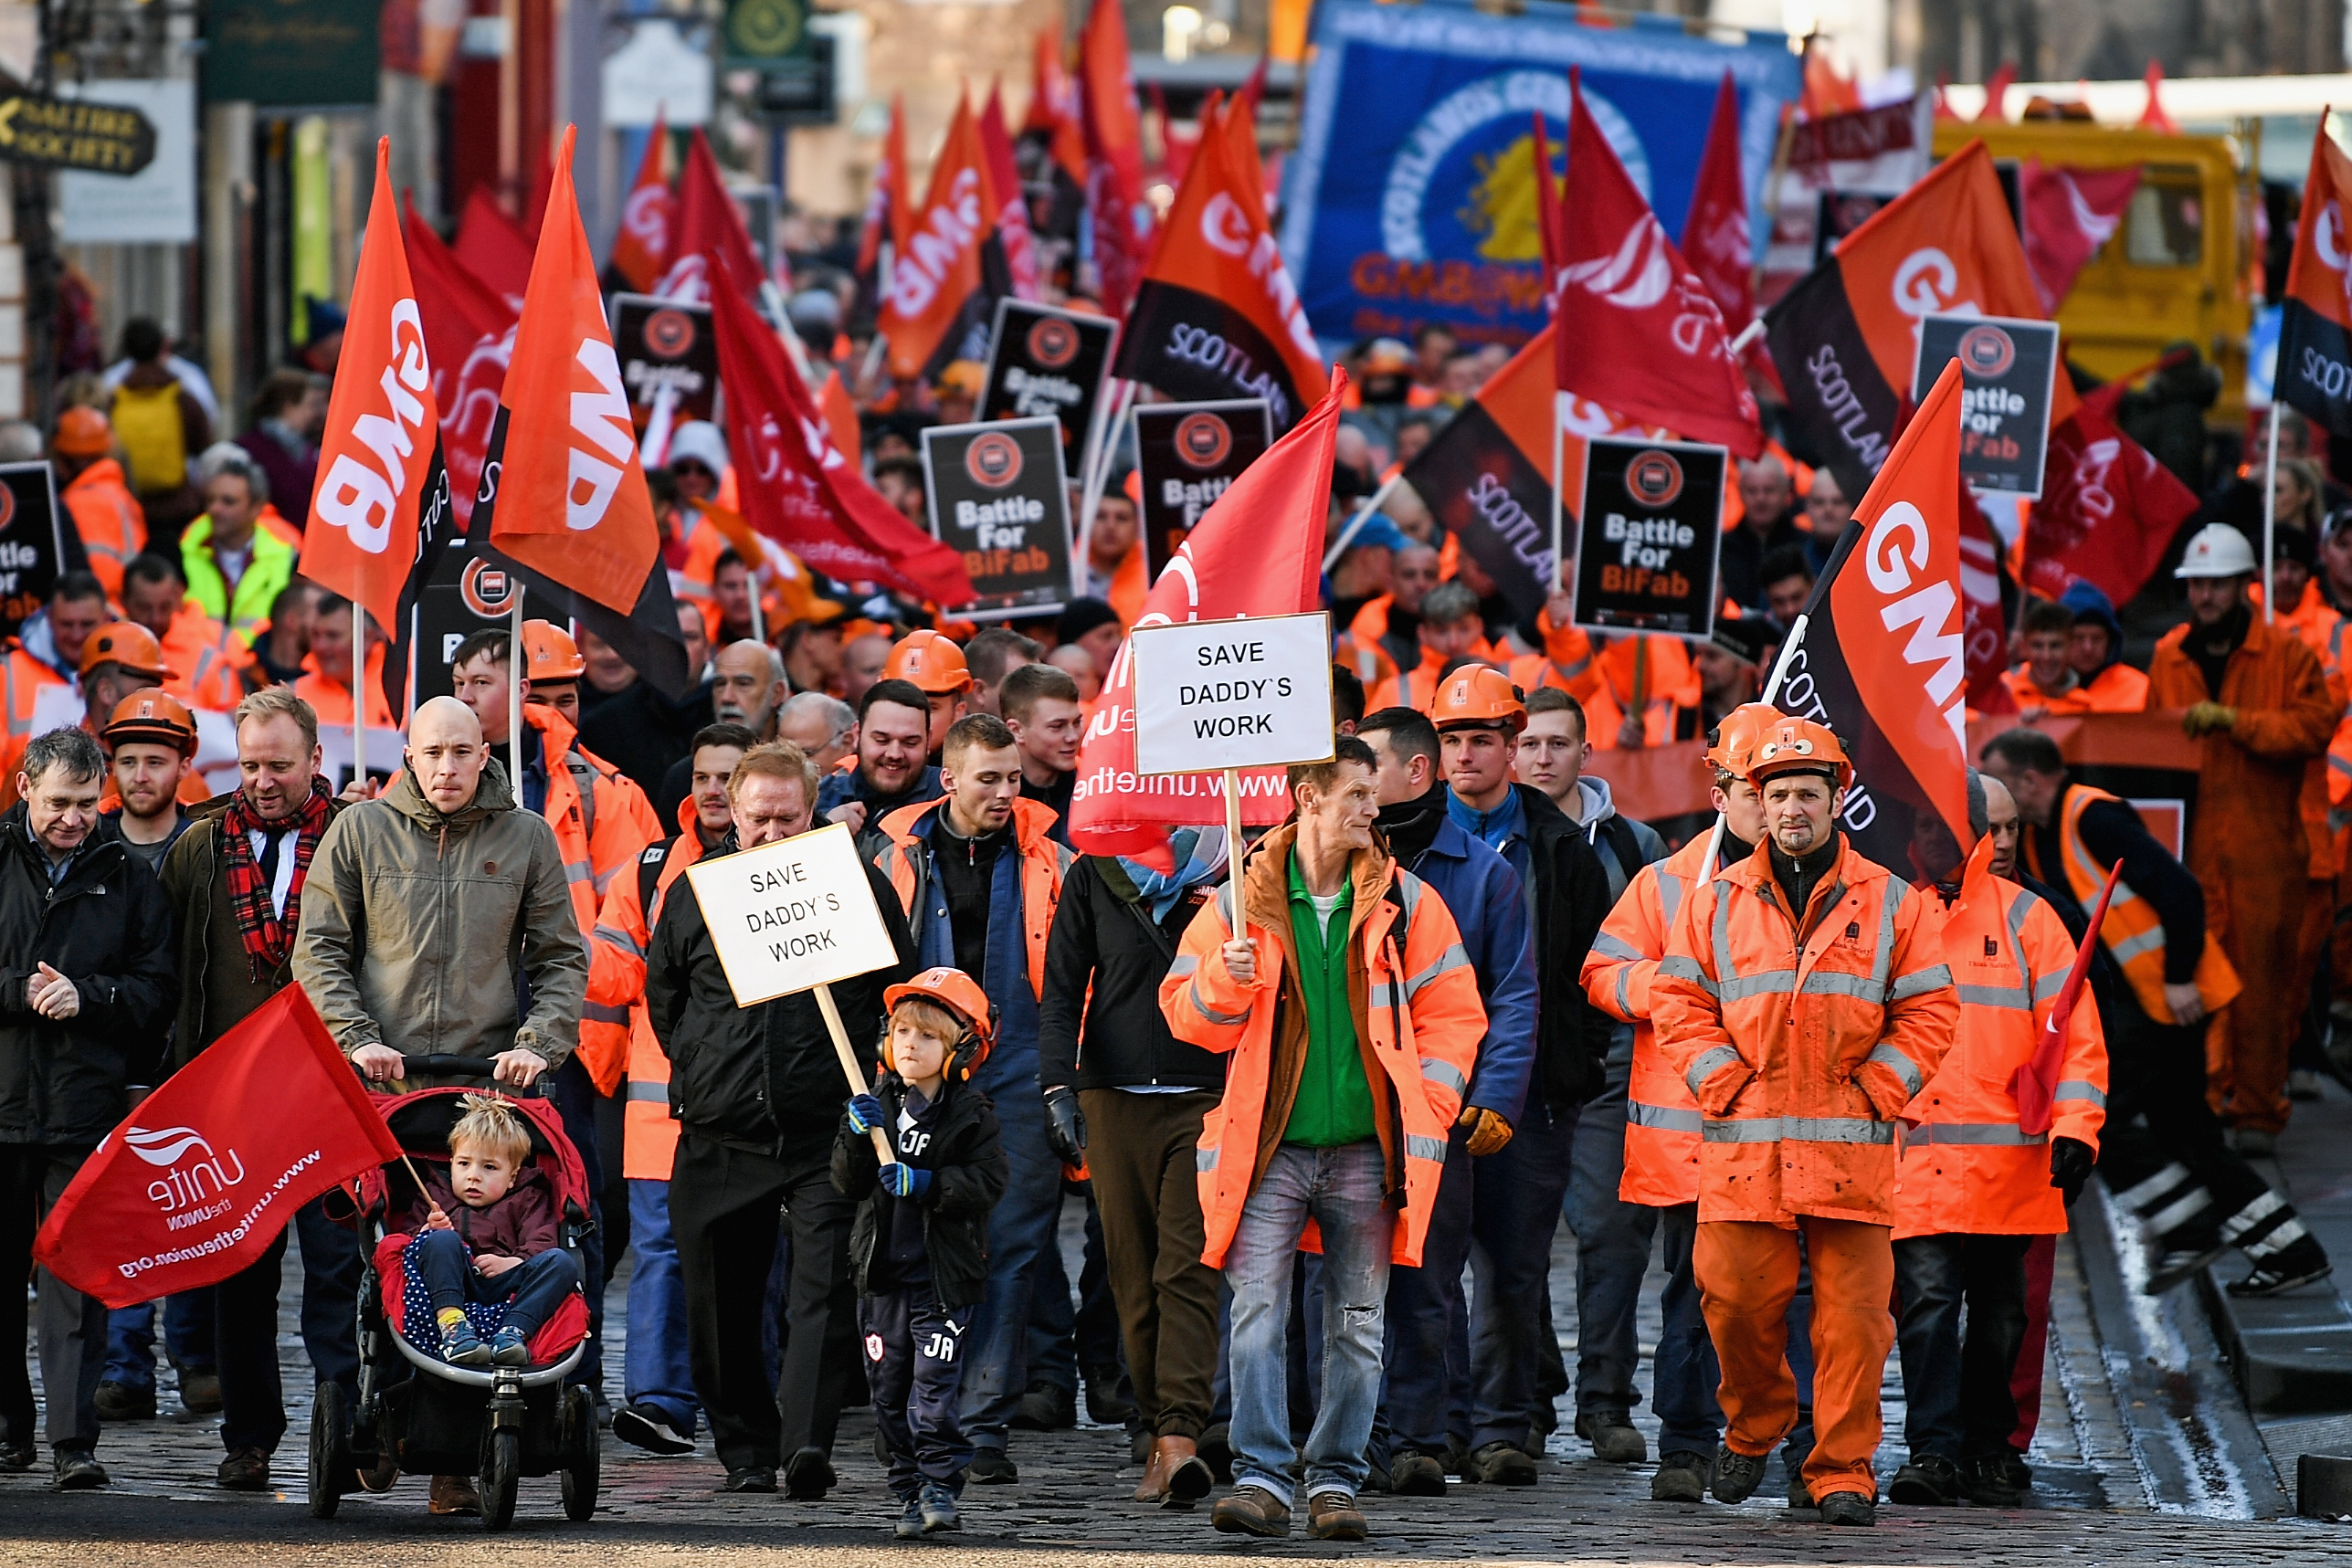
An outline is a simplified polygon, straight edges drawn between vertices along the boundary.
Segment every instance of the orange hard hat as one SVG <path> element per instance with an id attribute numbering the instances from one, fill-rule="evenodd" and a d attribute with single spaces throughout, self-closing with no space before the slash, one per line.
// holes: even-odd
<path id="1" fill-rule="evenodd" d="M 106 414 L 93 407 L 77 406 L 65 410 L 58 418 L 52 442 L 53 451 L 59 455 L 79 457 L 103 457 L 112 449 L 113 437 L 111 422 Z"/>
<path id="2" fill-rule="evenodd" d="M 1735 709 L 1716 723 L 1714 741 L 1703 757 L 1709 767 L 1743 778 L 1747 775 L 1756 747 L 1767 731 L 1784 717 L 1774 705 L 1753 701 Z"/>
<path id="3" fill-rule="evenodd" d="M 905 679 L 932 696 L 965 692 L 974 685 L 962 648 L 941 633 L 926 628 L 913 631 L 891 648 L 882 673 L 882 679 Z"/>
<path id="4" fill-rule="evenodd" d="M 1429 715 L 1437 728 L 1501 727 L 1514 736 L 1526 726 L 1527 717 L 1523 695 L 1503 671 L 1483 665 L 1462 668 L 1443 680 Z"/>
<path id="5" fill-rule="evenodd" d="M 883 999 L 886 1012 L 893 1012 L 902 1001 L 916 997 L 944 1008 L 965 1024 L 965 1034 L 955 1044 L 950 1068 L 959 1078 L 967 1080 L 990 1053 L 995 1031 L 996 1010 L 978 983 L 964 971 L 951 966 L 938 966 L 927 970 L 901 984 L 886 988 Z"/>
<path id="6" fill-rule="evenodd" d="M 142 625 L 127 621 L 116 621 L 101 626 L 84 641 L 78 673 L 86 677 L 100 665 L 112 663 L 128 673 L 150 675 L 160 680 L 173 679 L 177 674 L 164 663 L 161 646 L 154 635 Z"/>
<path id="7" fill-rule="evenodd" d="M 195 719 L 186 705 L 160 689 L 152 687 L 139 689 L 117 703 L 100 737 L 111 744 L 145 742 L 176 746 L 184 755 L 193 754 L 198 740 Z"/>
<path id="8" fill-rule="evenodd" d="M 1827 727 L 1808 719 L 1783 717 L 1756 735 L 1747 771 L 1749 781 L 1760 789 L 1767 777 L 1797 770 L 1828 773 L 1840 790 L 1851 786 L 1853 768 L 1835 733 Z"/>
<path id="9" fill-rule="evenodd" d="M 534 682 L 576 680 L 585 672 L 585 663 L 571 634 L 545 620 L 524 620 L 522 630 L 526 659 L 525 679 Z"/>

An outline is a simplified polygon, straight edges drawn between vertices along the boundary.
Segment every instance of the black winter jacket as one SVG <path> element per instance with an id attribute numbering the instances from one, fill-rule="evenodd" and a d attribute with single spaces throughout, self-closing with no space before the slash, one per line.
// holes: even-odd
<path id="1" fill-rule="evenodd" d="M 172 918 L 155 876 L 125 852 L 113 822 L 100 819 L 58 886 L 51 888 L 46 853 L 28 837 L 26 805 L 20 803 L 0 816 L 0 1142 L 92 1147 L 129 1112 L 127 1086 L 158 1082 L 177 991 L 172 955 Z M 79 1012 L 71 1020 L 53 1021 L 37 1015 L 26 1003 L 27 982 L 44 961 L 73 983 L 80 994 Z"/>
<path id="2" fill-rule="evenodd" d="M 665 900 L 646 963 L 645 998 L 649 1022 L 671 1067 L 669 1101 L 684 1132 L 765 1154 L 813 1155 L 828 1146 L 849 1092 L 829 1033 L 813 993 L 798 993 L 747 1008 L 738 1008 L 689 880 L 680 879 Z M 900 960 L 891 968 L 834 984 L 829 989 L 854 1047 L 863 1058 L 880 1034 L 883 990 L 912 973 L 914 948 L 896 895 L 877 872 L 867 868 L 872 891 Z M 716 854 L 733 853 L 738 847 L 732 833 Z"/>
<path id="3" fill-rule="evenodd" d="M 908 1150 L 898 1142 L 898 1121 L 907 1090 L 895 1072 L 885 1074 L 873 1090 L 885 1110 L 885 1128 L 903 1163 L 932 1172 L 932 1182 L 920 1200 L 901 1200 L 881 1190 L 877 1179 L 879 1162 L 870 1136 L 851 1131 L 846 1114 L 840 1116 L 831 1158 L 831 1182 L 846 1197 L 860 1201 L 849 1244 L 857 1291 L 865 1296 L 876 1247 L 888 1228 L 888 1205 L 916 1201 L 923 1206 L 923 1231 L 933 1293 L 940 1308 L 950 1312 L 979 1303 L 986 1295 L 988 1273 L 987 1215 L 1009 1184 L 1009 1166 L 990 1099 L 968 1082 L 948 1086 L 924 1147 Z"/>
<path id="4" fill-rule="evenodd" d="M 1075 860 L 1065 876 L 1061 896 L 1049 938 L 1040 1011 L 1039 1081 L 1041 1089 L 1172 1085 L 1217 1090 L 1223 1087 L 1225 1057 L 1175 1039 L 1159 1007 L 1157 991 L 1175 959 L 1184 931 L 1216 884 L 1206 884 L 1177 903 L 1165 922 L 1154 921 L 1148 907 L 1135 900 L 1117 862 L 1089 856 Z"/>
<path id="5" fill-rule="evenodd" d="M 1614 1021 L 1587 1000 L 1579 979 L 1584 960 L 1612 905 L 1606 869 L 1578 825 L 1540 791 L 1526 784 L 1514 784 L 1527 823 L 1537 891 L 1534 903 L 1535 944 L 1538 962 L 1539 1005 L 1537 1069 L 1530 1089 L 1558 1112 L 1595 1097 L 1603 1089 Z"/>

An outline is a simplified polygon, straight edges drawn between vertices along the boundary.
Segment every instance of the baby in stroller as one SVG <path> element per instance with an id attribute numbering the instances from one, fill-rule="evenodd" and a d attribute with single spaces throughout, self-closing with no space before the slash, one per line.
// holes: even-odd
<path id="1" fill-rule="evenodd" d="M 490 1094 L 468 1094 L 448 1136 L 449 1163 L 446 1184 L 436 1169 L 429 1171 L 404 1226 L 412 1237 L 408 1262 L 429 1297 L 443 1360 L 459 1366 L 522 1366 L 531 1363 L 530 1340 L 550 1315 L 582 1286 L 579 1265 L 561 1245 L 559 1204 L 547 1175 L 532 1164 L 532 1133 L 510 1102 Z M 496 1323 L 485 1341 L 476 1320 Z"/>

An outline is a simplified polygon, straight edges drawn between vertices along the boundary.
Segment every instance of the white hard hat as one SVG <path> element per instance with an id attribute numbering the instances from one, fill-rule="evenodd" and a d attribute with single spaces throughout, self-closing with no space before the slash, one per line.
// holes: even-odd
<path id="1" fill-rule="evenodd" d="M 724 437 L 715 425 L 708 421 L 694 420 L 682 423 L 675 428 L 666 459 L 672 465 L 683 458 L 700 460 L 715 474 L 723 473 L 730 460 Z"/>
<path id="2" fill-rule="evenodd" d="M 2173 575 L 2178 579 L 2224 578 L 2253 574 L 2257 568 L 2253 552 L 2243 532 L 2227 524 L 2214 523 L 2202 528 L 2190 541 L 2181 563 Z"/>

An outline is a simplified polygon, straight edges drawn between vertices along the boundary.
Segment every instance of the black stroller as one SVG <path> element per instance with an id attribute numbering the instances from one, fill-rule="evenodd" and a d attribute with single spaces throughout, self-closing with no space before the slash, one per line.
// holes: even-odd
<path id="1" fill-rule="evenodd" d="M 385 1227 L 415 1200 L 417 1187 L 404 1163 L 395 1161 L 347 1186 L 366 1258 L 359 1300 L 360 1382 L 357 1410 L 349 1412 L 342 1387 L 331 1381 L 319 1385 L 309 1453 L 310 1510 L 315 1518 L 333 1518 L 342 1495 L 362 1488 L 367 1476 L 459 1475 L 475 1477 L 485 1529 L 501 1531 L 512 1522 L 520 1479 L 558 1473 L 566 1517 L 584 1521 L 594 1512 L 600 1479 L 599 1431 L 588 1390 L 563 1383 L 583 1354 L 588 1324 L 585 1298 L 575 1292 L 533 1335 L 529 1365 L 475 1369 L 444 1362 L 428 1334 L 422 1349 L 408 1338 L 412 1303 L 404 1261 L 409 1237 Z M 533 1161 L 554 1187 L 563 1209 L 562 1246 L 579 1261 L 579 1237 L 591 1222 L 585 1168 L 551 1101 L 535 1097 L 512 1102 L 531 1128 Z M 386 1122 L 410 1160 L 447 1163 L 448 1135 L 468 1089 L 438 1087 L 395 1097 L 381 1106 Z M 493 1063 L 436 1056 L 408 1058 L 408 1070 L 439 1076 L 490 1077 Z"/>

